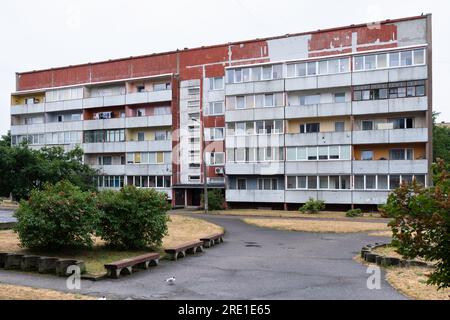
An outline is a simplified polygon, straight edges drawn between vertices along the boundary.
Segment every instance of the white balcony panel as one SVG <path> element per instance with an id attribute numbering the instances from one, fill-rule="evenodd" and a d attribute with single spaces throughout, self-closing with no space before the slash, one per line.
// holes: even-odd
<path id="1" fill-rule="evenodd" d="M 318 88 L 344 87 L 351 86 L 351 73 L 344 73 L 340 74 L 326 75 L 318 76 Z"/>
<path id="2" fill-rule="evenodd" d="M 379 83 L 385 83 L 389 82 L 389 73 L 387 69 L 385 70 L 364 71 L 358 72 L 354 72 L 353 75 L 352 81 L 352 85 L 363 85 Z"/>
<path id="3" fill-rule="evenodd" d="M 276 80 L 260 81 L 254 82 L 254 92 L 255 94 L 264 93 L 279 92 L 283 92 L 284 90 L 284 80 L 280 79 L 281 80 Z"/>
<path id="4" fill-rule="evenodd" d="M 102 175 L 124 175 L 126 174 L 125 165 L 112 165 L 104 166 L 94 165 L 89 166 L 96 170 Z"/>
<path id="5" fill-rule="evenodd" d="M 356 204 L 370 204 L 375 205 L 384 204 L 386 203 L 389 192 L 385 191 L 353 191 L 353 203 Z"/>
<path id="6" fill-rule="evenodd" d="M 321 104 L 317 106 L 318 116 L 322 117 L 327 116 L 333 116 L 350 115 L 351 113 L 351 104 L 350 102 L 348 103 L 337 103 Z"/>
<path id="7" fill-rule="evenodd" d="M 125 142 L 109 142 L 107 143 L 87 143 L 83 144 L 83 149 L 85 153 L 122 153 L 126 152 L 126 146 Z"/>
<path id="8" fill-rule="evenodd" d="M 87 98 L 83 99 L 83 108 L 87 109 L 92 108 L 96 108 L 105 106 L 104 105 L 104 101 L 103 97 L 94 97 L 92 98 Z"/>
<path id="9" fill-rule="evenodd" d="M 64 101 L 57 101 L 53 102 L 49 102 L 45 103 L 45 112 L 51 112 L 60 111 L 64 111 Z"/>
<path id="10" fill-rule="evenodd" d="M 241 110 L 227 110 L 225 114 L 225 121 L 228 122 L 236 122 L 249 121 L 253 121 L 254 119 L 254 110 L 252 109 L 243 109 Z"/>
<path id="11" fill-rule="evenodd" d="M 392 99 L 388 100 L 389 102 L 389 112 L 402 112 L 423 111 L 427 111 L 428 109 L 428 97 L 409 97 L 411 98 L 406 98 Z"/>
<path id="12" fill-rule="evenodd" d="M 226 163 L 225 169 L 226 175 L 269 175 L 267 176 L 275 175 L 279 175 L 284 174 L 284 162 L 263 162 L 259 163 Z"/>
<path id="13" fill-rule="evenodd" d="M 47 132 L 58 132 L 65 131 L 64 124 L 63 122 L 50 122 L 52 123 L 47 123 L 45 127 L 46 127 L 45 130 Z"/>
<path id="14" fill-rule="evenodd" d="M 389 71 L 389 82 L 405 81 L 420 80 L 424 80 L 428 78 L 428 74 L 427 67 L 426 65 L 424 66 L 420 66 L 406 67 L 391 69 Z"/>
<path id="15" fill-rule="evenodd" d="M 28 125 L 12 125 L 11 128 L 11 135 L 24 135 L 28 134 Z"/>
<path id="16" fill-rule="evenodd" d="M 318 80 L 316 76 L 313 76 L 309 77 L 294 78 L 286 79 L 285 82 L 285 90 L 288 91 L 297 91 L 306 90 L 317 89 L 318 87 Z"/>
<path id="17" fill-rule="evenodd" d="M 93 120 L 85 120 L 84 123 L 84 130 L 92 130 L 113 129 L 121 129 L 125 128 L 125 119 L 123 118 L 119 118 L 115 119 L 111 119 Z"/>
<path id="18" fill-rule="evenodd" d="M 354 131 L 353 134 L 353 143 L 356 144 L 372 144 L 389 143 L 389 130 L 367 130 L 363 131 Z"/>
<path id="19" fill-rule="evenodd" d="M 271 146 L 273 147 L 284 146 L 284 135 L 280 134 L 275 134 L 271 135 L 260 135 L 238 136 L 226 136 L 226 148 L 242 148 L 247 147 L 251 148 L 258 147 L 266 147 Z"/>
<path id="20" fill-rule="evenodd" d="M 11 109 L 11 115 L 16 115 L 32 113 L 44 113 L 45 111 L 45 106 L 44 102 L 39 104 L 35 104 L 25 105 L 26 104 L 20 105 L 15 105 L 11 106 L 10 111 Z"/>
<path id="21" fill-rule="evenodd" d="M 387 161 L 353 161 L 353 173 L 356 174 L 387 174 L 389 169 L 389 161 L 385 160 Z"/>
<path id="22" fill-rule="evenodd" d="M 68 122 L 63 122 L 64 131 L 82 131 L 83 129 L 83 121 L 66 121 Z M 47 122 L 47 126 L 49 125 Z"/>
<path id="23" fill-rule="evenodd" d="M 265 108 L 255 108 L 254 111 L 254 120 L 266 120 L 279 119 L 283 119 L 284 117 L 284 107 L 267 107 Z"/>
<path id="24" fill-rule="evenodd" d="M 317 117 L 318 115 L 318 105 L 309 105 L 307 106 L 289 106 L 285 108 L 285 115 L 286 119 L 307 118 Z"/>
<path id="25" fill-rule="evenodd" d="M 159 164 L 161 165 L 153 164 L 128 164 L 126 167 L 126 175 L 146 176 L 151 175 L 171 175 L 172 173 L 172 165 L 170 164 Z"/>
<path id="26" fill-rule="evenodd" d="M 214 91 L 209 91 L 205 92 L 204 97 L 204 101 L 207 102 L 224 101 L 225 99 L 225 90 L 212 90 Z"/>
<path id="27" fill-rule="evenodd" d="M 310 198 L 317 199 L 318 197 L 318 192 L 314 190 L 287 190 L 285 193 L 286 203 L 299 203 L 303 204 L 307 202 Z"/>
<path id="28" fill-rule="evenodd" d="M 247 82 L 247 83 L 227 84 L 225 90 L 225 94 L 228 96 L 241 95 L 250 94 L 254 94 L 254 83 L 252 82 Z"/>
<path id="29" fill-rule="evenodd" d="M 165 141 L 128 141 L 126 151 L 129 152 L 144 152 L 149 151 L 147 152 L 160 151 L 172 151 L 172 142 L 171 140 L 167 140 Z"/>
<path id="30" fill-rule="evenodd" d="M 428 142 L 428 129 L 426 128 L 415 128 L 413 129 L 406 129 L 392 130 L 388 130 L 389 132 L 389 143 L 399 143 L 422 142 Z"/>
<path id="31" fill-rule="evenodd" d="M 126 101 L 125 95 L 117 95 L 113 96 L 107 96 L 103 97 L 103 106 L 116 106 L 125 105 Z"/>
<path id="32" fill-rule="evenodd" d="M 297 175 L 324 174 L 351 174 L 351 161 L 306 161 L 292 162 L 288 161 L 286 164 L 286 175 Z"/>
<path id="33" fill-rule="evenodd" d="M 327 204 L 347 204 L 351 203 L 352 193 L 350 190 L 320 190 L 318 191 L 317 192 L 317 199 L 323 201 Z"/>
<path id="34" fill-rule="evenodd" d="M 351 144 L 352 133 L 348 131 L 344 132 L 329 132 L 317 133 L 295 134 L 285 134 L 286 143 L 285 141 L 286 146 L 296 146 L 329 145 L 340 145 Z"/>
<path id="35" fill-rule="evenodd" d="M 75 99 L 73 100 L 65 100 L 64 103 L 64 109 L 65 111 L 72 110 L 79 110 L 83 108 L 83 99 Z"/>
<path id="36" fill-rule="evenodd" d="M 275 203 L 284 203 L 284 190 L 226 190 L 226 201 L 231 202 L 254 202 Z"/>
<path id="37" fill-rule="evenodd" d="M 172 90 L 161 90 L 163 91 L 158 91 L 148 92 L 148 96 L 147 101 L 148 103 L 159 102 L 172 101 Z"/>
<path id="38" fill-rule="evenodd" d="M 428 173 L 428 160 L 407 160 L 403 161 L 399 160 L 401 161 L 389 161 L 389 173 L 410 174 L 424 174 Z"/>
<path id="39" fill-rule="evenodd" d="M 29 134 L 44 133 L 46 132 L 46 125 L 44 124 L 35 124 L 31 125 L 28 125 L 28 132 Z"/>
<path id="40" fill-rule="evenodd" d="M 356 115 L 371 114 L 384 113 L 388 113 L 389 111 L 389 104 L 388 100 L 371 100 L 369 101 L 357 101 L 353 102 L 353 114 Z"/>

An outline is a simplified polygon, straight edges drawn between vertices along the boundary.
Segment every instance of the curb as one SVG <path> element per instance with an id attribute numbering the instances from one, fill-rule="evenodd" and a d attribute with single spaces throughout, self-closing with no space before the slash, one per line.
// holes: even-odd
<path id="1" fill-rule="evenodd" d="M 384 248 L 390 245 L 386 244 L 374 243 L 376 244 L 369 244 L 361 249 L 361 258 L 365 261 L 369 263 L 373 263 L 383 267 L 393 266 L 402 267 L 423 267 L 430 268 L 434 267 L 424 262 L 414 260 L 410 260 L 393 257 L 386 256 L 378 254 L 373 251 L 378 248 Z"/>

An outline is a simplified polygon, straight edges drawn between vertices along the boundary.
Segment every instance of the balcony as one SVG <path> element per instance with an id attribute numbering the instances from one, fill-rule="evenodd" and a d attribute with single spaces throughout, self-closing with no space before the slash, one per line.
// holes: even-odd
<path id="1" fill-rule="evenodd" d="M 356 204 L 369 204 L 374 205 L 385 204 L 387 200 L 389 193 L 388 191 L 378 191 L 372 190 L 374 191 L 353 191 L 353 203 Z"/>
<path id="2" fill-rule="evenodd" d="M 267 146 L 276 147 L 280 147 L 284 146 L 284 134 L 276 134 L 266 135 L 262 134 L 260 135 L 240 135 L 232 136 L 230 135 L 226 137 L 226 147 L 229 148 L 257 147 L 269 147 Z"/>
<path id="3" fill-rule="evenodd" d="M 407 143 L 424 142 L 428 142 L 428 128 L 414 128 L 412 129 L 401 129 L 379 130 L 353 131 L 353 144 L 374 144 L 397 143 Z"/>
<path id="4" fill-rule="evenodd" d="M 309 118 L 319 117 L 334 116 L 351 115 L 351 103 L 349 102 L 347 103 L 339 103 L 319 104 L 303 106 L 290 106 L 286 107 L 285 111 L 285 115 L 286 119 Z"/>
<path id="5" fill-rule="evenodd" d="M 286 175 L 306 175 L 329 174 L 333 175 L 334 174 L 339 175 L 346 174 L 350 175 L 352 171 L 352 165 L 351 161 L 304 161 L 292 162 L 288 161 L 286 164 L 286 170 L 285 168 Z"/>
<path id="6" fill-rule="evenodd" d="M 54 122 L 46 123 L 46 132 L 52 132 L 71 131 L 82 131 L 83 129 L 83 121 L 68 121 L 66 122 Z"/>
<path id="7" fill-rule="evenodd" d="M 263 93 L 272 92 L 284 92 L 284 80 L 279 79 L 277 80 L 265 80 L 253 82 L 238 83 L 232 84 L 227 84 L 225 90 L 226 95 L 242 95 Z"/>
<path id="8" fill-rule="evenodd" d="M 172 90 L 164 90 L 160 91 L 146 92 L 130 93 L 126 95 L 125 104 L 129 105 L 132 104 L 150 103 L 159 102 L 171 101 L 172 99 Z"/>
<path id="9" fill-rule="evenodd" d="M 353 102 L 353 114 L 356 115 L 368 114 L 387 113 L 405 112 L 424 111 L 428 110 L 428 97 L 410 97 L 408 98 L 389 99 L 383 100 L 359 101 Z"/>
<path id="10" fill-rule="evenodd" d="M 426 174 L 428 171 L 428 160 L 376 160 L 372 161 L 353 161 L 353 173 L 356 174 L 418 174 Z"/>
<path id="11" fill-rule="evenodd" d="M 428 75 L 427 66 L 412 66 L 410 67 L 406 67 L 378 70 L 355 72 L 354 71 L 353 76 L 352 85 L 364 85 L 378 83 L 383 83 L 404 81 L 421 80 L 427 79 Z"/>
<path id="12" fill-rule="evenodd" d="M 104 166 L 94 165 L 90 165 L 90 167 L 96 170 L 98 170 L 101 175 L 125 175 L 126 173 L 126 169 L 125 165 L 110 165 Z"/>
<path id="13" fill-rule="evenodd" d="M 250 163 L 237 163 L 227 162 L 225 168 L 225 173 L 228 175 L 265 175 L 269 176 L 274 175 L 283 175 L 285 171 L 284 162 L 272 162 Z"/>
<path id="14" fill-rule="evenodd" d="M 67 100 L 51 102 L 46 102 L 45 105 L 45 112 L 66 111 L 83 109 L 83 99 L 74 99 L 72 100 Z"/>
<path id="15" fill-rule="evenodd" d="M 276 203 L 284 203 L 284 190 L 226 190 L 226 202 L 243 202 Z"/>
<path id="16" fill-rule="evenodd" d="M 83 100 L 83 105 L 85 109 L 102 107 L 113 106 L 118 106 L 125 105 L 125 95 L 116 95 L 112 96 L 108 96 L 98 97 L 87 98 Z"/>
<path id="17" fill-rule="evenodd" d="M 131 176 L 146 176 L 161 175 L 159 176 L 166 175 L 171 175 L 172 173 L 172 164 L 127 164 L 125 168 L 126 175 Z"/>
<path id="18" fill-rule="evenodd" d="M 126 118 L 126 128 L 138 128 L 155 127 L 172 126 L 172 115 L 156 115 L 154 116 L 138 117 L 134 117 Z"/>
<path id="19" fill-rule="evenodd" d="M 284 119 L 284 107 L 265 107 L 263 108 L 240 109 L 234 110 L 227 110 L 225 114 L 225 118 L 226 122 L 237 122 L 248 121 L 261 120 Z"/>
<path id="20" fill-rule="evenodd" d="M 116 119 L 112 119 L 90 120 L 85 120 L 83 124 L 84 126 L 84 130 L 93 130 L 114 129 L 121 129 L 125 128 L 125 118 L 114 118 Z"/>
<path id="21" fill-rule="evenodd" d="M 40 103 L 38 104 L 32 104 L 12 105 L 11 108 L 11 115 L 31 114 L 32 113 L 44 113 L 45 111 L 45 105 L 44 103 Z"/>
<path id="22" fill-rule="evenodd" d="M 94 154 L 103 153 L 122 153 L 126 152 L 126 143 L 124 142 L 105 142 L 103 143 L 84 143 L 83 146 L 84 153 L 90 154 L 91 153 L 96 153 Z"/>
<path id="23" fill-rule="evenodd" d="M 172 140 L 165 140 L 163 141 L 127 141 L 126 144 L 126 151 L 129 152 L 145 152 L 166 151 L 172 151 Z"/>
<path id="24" fill-rule="evenodd" d="M 294 134 L 285 134 L 285 146 L 300 146 L 333 145 L 341 145 L 352 144 L 352 132 L 349 131 L 345 132 L 328 132 L 316 133 Z"/>
<path id="25" fill-rule="evenodd" d="M 325 203 L 334 204 L 347 204 L 352 202 L 352 194 L 351 190 L 286 190 L 286 203 L 305 203 L 311 198 L 324 201 Z"/>

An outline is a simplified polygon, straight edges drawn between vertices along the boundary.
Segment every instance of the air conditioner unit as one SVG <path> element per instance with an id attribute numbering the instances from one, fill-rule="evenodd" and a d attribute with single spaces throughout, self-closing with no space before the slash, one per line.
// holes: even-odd
<path id="1" fill-rule="evenodd" d="M 220 174 L 224 174 L 224 169 L 222 168 L 215 168 L 215 174 L 220 175 Z"/>

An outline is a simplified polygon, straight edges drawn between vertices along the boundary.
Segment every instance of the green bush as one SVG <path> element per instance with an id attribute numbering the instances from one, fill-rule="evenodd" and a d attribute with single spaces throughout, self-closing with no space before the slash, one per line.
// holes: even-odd
<path id="1" fill-rule="evenodd" d="M 45 184 L 42 190 L 32 190 L 28 201 L 22 200 L 18 209 L 14 215 L 17 219 L 17 223 L 14 229 L 18 235 L 22 246 L 28 248 L 59 249 L 69 247 L 91 247 L 93 243 L 92 237 L 95 229 L 94 227 L 98 212 L 95 194 L 81 191 L 78 187 L 66 181 L 62 181 L 53 185 L 49 184 Z"/>
<path id="2" fill-rule="evenodd" d="M 303 213 L 313 214 L 317 214 L 318 213 L 325 208 L 325 206 L 324 201 L 316 200 L 312 198 L 311 198 L 298 210 L 301 211 Z"/>
<path id="3" fill-rule="evenodd" d="M 170 208 L 166 194 L 150 189 L 138 189 L 133 186 L 127 186 L 119 191 L 103 191 L 98 195 L 99 203 L 100 215 L 97 226 L 97 235 L 101 237 L 109 245 L 113 247 L 125 249 L 138 249 L 150 246 L 161 246 L 163 237 L 168 233 L 167 223 L 169 219 L 166 213 Z"/>
<path id="4" fill-rule="evenodd" d="M 363 215 L 363 214 L 362 210 L 358 208 L 359 209 L 352 209 L 347 211 L 346 213 L 346 217 L 362 217 Z"/>
<path id="5" fill-rule="evenodd" d="M 389 224 L 393 231 L 393 241 L 399 247 L 398 252 L 407 258 L 412 259 L 420 257 L 426 260 L 435 262 L 435 270 L 430 277 L 428 283 L 436 285 L 440 288 L 450 288 L 450 174 L 444 162 L 439 160 L 438 164 L 434 166 L 434 186 L 427 188 L 415 182 L 411 184 L 404 184 L 389 195 L 387 203 L 383 209 L 389 217 L 393 217 L 393 221 Z"/>
<path id="6" fill-rule="evenodd" d="M 217 189 L 212 189 L 214 190 L 208 190 L 208 210 L 213 210 L 211 211 L 218 210 L 223 210 L 224 208 L 224 200 L 225 202 L 224 196 L 221 190 Z M 202 193 L 201 201 L 204 202 L 204 196 Z"/>

